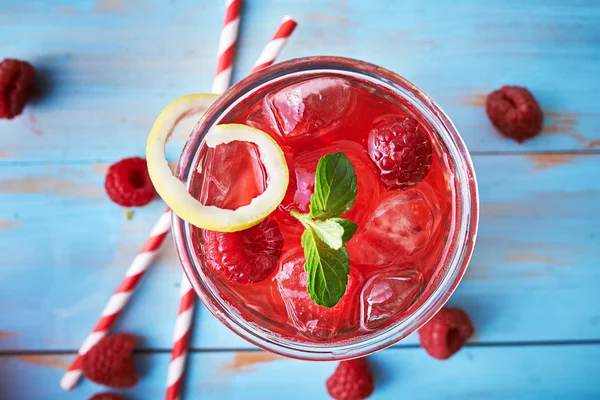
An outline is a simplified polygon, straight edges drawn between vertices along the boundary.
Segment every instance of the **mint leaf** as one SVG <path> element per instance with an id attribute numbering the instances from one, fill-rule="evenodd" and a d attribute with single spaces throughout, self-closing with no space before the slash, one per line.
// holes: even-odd
<path id="1" fill-rule="evenodd" d="M 343 236 L 345 232 L 344 228 L 339 224 L 332 219 L 327 220 L 311 220 L 310 225 L 313 230 L 321 240 L 330 247 L 335 250 L 339 250 L 343 245 Z"/>
<path id="2" fill-rule="evenodd" d="M 315 190 L 310 200 L 310 215 L 312 218 L 323 219 L 337 217 L 348 211 L 356 201 L 357 187 L 357 180 L 352 163 L 348 159 L 343 153 L 339 152 L 326 155 L 319 160 L 316 171 L 315 178 Z"/>
<path id="3" fill-rule="evenodd" d="M 340 225 L 341 225 L 344 231 L 342 238 L 342 239 L 344 243 L 349 241 L 357 230 L 358 229 L 358 225 L 352 221 L 348 219 L 338 218 L 332 218 L 331 221 L 334 221 Z"/>
<path id="4" fill-rule="evenodd" d="M 336 251 L 320 240 L 313 228 L 307 228 L 304 232 L 301 239 L 306 261 L 305 268 L 308 276 L 307 287 L 311 299 L 317 304 L 321 306 L 330 308 L 335 306 L 344 294 L 347 287 L 350 261 L 348 254 L 344 246 Z"/>
<path id="5" fill-rule="evenodd" d="M 294 210 L 289 213 L 301 222 L 305 229 L 302 235 L 301 241 L 306 261 L 305 266 L 307 273 L 307 289 L 312 300 L 318 305 L 331 308 L 337 304 L 345 292 L 348 281 L 350 259 L 344 243 L 350 240 L 357 230 L 359 225 L 348 219 L 339 217 L 350 209 L 356 201 L 357 187 L 357 180 L 353 166 L 343 152 L 332 153 L 321 158 L 318 163 L 315 176 L 315 190 L 310 200 L 310 214 L 302 214 Z"/>
<path id="6" fill-rule="evenodd" d="M 314 232 L 324 243 L 335 250 L 339 249 L 344 245 L 343 237 L 345 233 L 345 228 L 339 223 L 335 221 L 337 219 L 319 220 L 312 220 L 309 215 L 304 215 L 293 210 L 289 213 L 299 220 L 303 224 L 305 228 L 312 228 Z M 343 220 L 353 223 L 353 222 L 348 220 Z M 338 220 L 342 220 L 340 217 Z"/>

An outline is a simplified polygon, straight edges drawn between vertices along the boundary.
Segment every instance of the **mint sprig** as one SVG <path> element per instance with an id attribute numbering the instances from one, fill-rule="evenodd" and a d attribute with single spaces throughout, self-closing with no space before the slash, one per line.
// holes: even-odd
<path id="1" fill-rule="evenodd" d="M 320 219 L 336 217 L 350 210 L 356 200 L 357 188 L 356 184 L 357 180 L 353 166 L 344 153 L 339 152 L 326 155 L 319 160 L 316 171 L 315 178 L 315 191 L 311 197 L 310 202 L 310 217 Z"/>
<path id="2" fill-rule="evenodd" d="M 350 240 L 358 228 L 357 224 L 348 219 L 341 218 L 341 215 L 350 210 L 356 200 L 357 186 L 353 165 L 342 152 L 332 153 L 321 158 L 318 163 L 315 176 L 315 190 L 310 200 L 310 214 L 302 214 L 291 210 L 291 215 L 298 219 L 305 228 L 301 240 L 306 261 L 305 268 L 307 272 L 307 289 L 312 300 L 318 305 L 331 308 L 335 306 L 344 294 L 347 287 L 350 261 L 348 253 L 345 247 L 345 243 Z"/>

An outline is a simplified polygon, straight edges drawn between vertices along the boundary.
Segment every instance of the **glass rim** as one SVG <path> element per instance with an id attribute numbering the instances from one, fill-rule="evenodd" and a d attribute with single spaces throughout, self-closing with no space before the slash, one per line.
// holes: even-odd
<path id="1" fill-rule="evenodd" d="M 408 315 L 390 326 L 375 330 L 373 334 L 358 336 L 358 340 L 350 339 L 329 347 L 326 342 L 303 342 L 287 339 L 246 320 L 215 292 L 215 283 L 201 278 L 191 239 L 191 225 L 172 214 L 172 230 L 177 252 L 184 270 L 194 290 L 210 312 L 235 333 L 251 343 L 266 350 L 289 357 L 307 360 L 341 360 L 364 356 L 390 346 L 405 338 L 423 325 L 441 309 L 462 279 L 472 254 L 477 232 L 479 210 L 478 193 L 475 174 L 469 153 L 455 126 L 441 108 L 426 93 L 404 78 L 388 70 L 366 62 L 348 58 L 324 56 L 315 56 L 294 59 L 274 65 L 250 75 L 236 84 L 220 97 L 198 121 L 183 150 L 177 166 L 176 176 L 190 189 L 191 178 L 198 161 L 202 140 L 207 131 L 241 102 L 265 85 L 302 74 L 326 73 L 351 74 L 383 86 L 409 101 L 434 127 L 438 137 L 445 146 L 445 154 L 449 155 L 455 168 L 455 212 L 461 216 L 452 235 L 452 252 L 444 275 L 430 294 Z M 411 94 L 411 99 L 399 94 L 407 91 Z"/>

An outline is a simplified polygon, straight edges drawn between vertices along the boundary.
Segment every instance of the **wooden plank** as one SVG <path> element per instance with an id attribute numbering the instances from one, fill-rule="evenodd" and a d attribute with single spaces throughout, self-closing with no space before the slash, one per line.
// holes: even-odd
<path id="1" fill-rule="evenodd" d="M 301 23 L 280 59 L 320 54 L 345 55 L 370 61 L 400 73 L 419 85 L 444 107 L 462 133 L 472 152 L 523 152 L 557 150 L 592 150 L 600 147 L 600 115 L 596 106 L 596 95 L 600 88 L 600 3 L 591 1 L 536 0 L 532 1 L 503 0 L 492 3 L 434 1 L 424 5 L 417 2 L 391 7 L 388 1 L 338 0 L 264 3 L 248 0 L 245 7 L 235 78 L 245 75 L 284 13 L 292 15 Z M 43 2 L 19 2 L 0 0 L 0 43 L 6 56 L 32 60 L 41 72 L 44 94 L 17 120 L 0 122 L 1 163 L 19 160 L 83 160 L 107 162 L 124 157 L 143 154 L 146 134 L 160 109 L 175 97 L 186 93 L 209 90 L 214 69 L 217 39 L 220 32 L 223 3 L 213 1 L 181 0 L 174 2 L 147 0 Z M 530 87 L 547 112 L 545 134 L 523 146 L 502 138 L 493 131 L 482 109 L 486 93 L 504 84 L 517 84 Z M 168 153 L 174 158 L 179 154 L 175 149 Z"/>
<path id="2" fill-rule="evenodd" d="M 596 378 L 600 356 L 600 345 L 557 346 L 466 348 L 448 361 L 442 362 L 430 358 L 420 348 L 385 350 L 369 358 L 375 372 L 376 390 L 370 400 L 399 398 L 416 399 L 597 399 L 600 395 L 600 387 Z M 335 367 L 335 363 L 316 363 L 286 359 L 262 352 L 196 353 L 191 355 L 183 398 L 220 399 L 328 399 L 324 382 Z M 22 356 L 0 356 L 0 389 L 12 400 L 83 399 L 103 389 L 86 380 L 73 392 L 63 393 L 57 384 L 69 360 L 67 356 L 34 354 Z M 160 398 L 164 391 L 169 354 L 140 354 L 135 360 L 142 375 L 141 383 L 124 393 L 128 398 L 145 399 Z"/>
<path id="3" fill-rule="evenodd" d="M 475 343 L 600 340 L 600 312 L 596 306 L 600 279 L 598 244 L 600 185 L 597 175 L 600 165 L 600 155 L 554 155 L 518 156 L 475 156 L 481 196 L 481 220 L 478 240 L 470 268 L 450 303 L 464 307 L 472 316 L 478 329 Z M 111 203 L 102 188 L 106 165 L 0 166 L 0 244 L 2 249 L 0 291 L 0 311 L 3 317 L 0 327 L 0 349 L 59 350 L 76 349 L 94 324 L 101 310 L 143 242 L 163 204 L 159 201 L 136 211 L 132 220 L 126 221 L 123 209 Z M 144 278 L 123 320 L 116 328 L 144 335 L 143 348 L 170 349 L 173 324 L 177 309 L 180 268 L 170 240 L 160 258 Z M 230 332 L 200 306 L 193 341 L 195 349 L 244 349 L 252 346 Z M 417 343 L 416 337 L 405 339 L 401 345 Z"/>
<path id="4" fill-rule="evenodd" d="M 598 228 L 600 224 L 596 211 L 600 202 L 600 181 L 594 177 L 600 161 L 599 156 L 535 155 L 531 156 L 477 157 L 475 163 L 480 193 L 481 214 L 477 244 L 465 279 L 450 302 L 462 306 L 476 316 L 480 339 L 494 341 L 597 339 L 600 332 L 600 310 L 594 306 L 600 286 L 600 270 L 596 267 L 600 261 Z M 551 333 L 557 328 L 561 334 Z"/>

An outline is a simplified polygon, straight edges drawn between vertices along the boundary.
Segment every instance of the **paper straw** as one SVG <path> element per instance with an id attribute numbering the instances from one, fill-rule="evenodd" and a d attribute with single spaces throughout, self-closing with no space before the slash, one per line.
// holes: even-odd
<path id="1" fill-rule="evenodd" d="M 195 294 L 185 274 L 183 274 L 181 281 L 181 287 L 179 308 L 174 331 L 172 352 L 168 371 L 167 384 L 167 388 L 165 396 L 165 400 L 174 400 L 180 398 L 181 388 L 186 365 L 187 349 L 190 336 L 195 305 Z"/>
<path id="2" fill-rule="evenodd" d="M 289 37 L 297 26 L 297 22 L 287 15 L 282 20 L 279 27 L 257 60 L 251 72 L 255 72 L 259 70 L 267 67 L 273 64 L 286 43 Z"/>
<path id="3" fill-rule="evenodd" d="M 228 89 L 231 83 L 232 71 L 232 67 L 239 28 L 240 14 L 242 4 L 242 0 L 226 0 L 226 12 L 222 31 L 220 36 L 217 67 L 216 74 L 213 81 L 212 90 L 213 93 L 222 94 Z"/>

